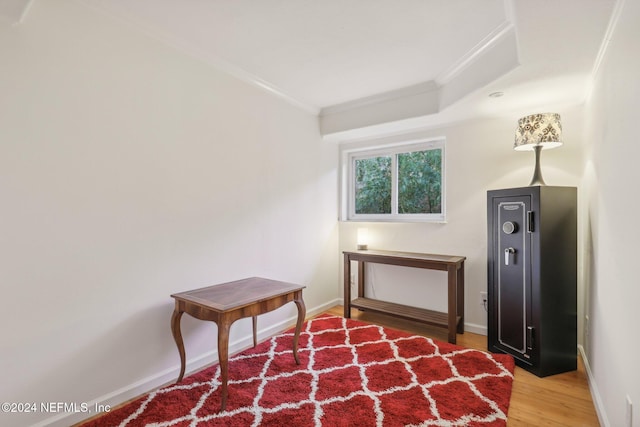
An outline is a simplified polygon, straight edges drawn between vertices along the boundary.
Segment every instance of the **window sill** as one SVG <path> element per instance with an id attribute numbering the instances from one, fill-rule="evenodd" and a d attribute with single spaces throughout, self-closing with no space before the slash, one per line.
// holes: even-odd
<path id="1" fill-rule="evenodd" d="M 380 219 L 359 218 L 355 219 L 340 219 L 339 222 L 352 223 L 417 223 L 440 224 L 446 224 L 449 222 L 445 219 L 426 219 L 396 218 Z"/>

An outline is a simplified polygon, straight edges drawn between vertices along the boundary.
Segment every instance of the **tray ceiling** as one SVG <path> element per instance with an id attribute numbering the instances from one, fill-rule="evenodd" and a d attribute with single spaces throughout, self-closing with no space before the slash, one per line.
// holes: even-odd
<path id="1" fill-rule="evenodd" d="M 327 119 L 328 132 L 339 130 L 342 125 L 331 122 L 336 114 L 370 114 L 370 106 L 386 103 L 388 109 L 398 112 L 399 118 L 478 114 L 493 109 L 525 110 L 537 104 L 548 105 L 578 103 L 584 99 L 616 6 L 616 0 L 340 0 L 76 0 L 82 4 L 108 15 L 231 74 L 257 85 Z M 29 8 L 30 0 L 5 0 L 0 7 L 0 17 L 18 23 Z M 502 91 L 506 95 L 498 102 L 486 97 L 492 91 Z"/>

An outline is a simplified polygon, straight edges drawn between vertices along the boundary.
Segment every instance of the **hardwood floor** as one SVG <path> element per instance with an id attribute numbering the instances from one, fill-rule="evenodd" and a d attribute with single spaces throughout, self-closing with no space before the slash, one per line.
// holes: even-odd
<path id="1" fill-rule="evenodd" d="M 540 378 L 521 368 L 516 367 L 507 423 L 508 427 L 531 426 L 600 426 L 588 386 L 586 373 L 581 358 L 578 358 L 578 370 L 544 378 Z M 446 342 L 447 335 L 444 329 L 430 327 L 418 323 L 352 309 L 352 318 L 425 336 Z M 457 344 L 466 347 L 486 351 L 487 347 L 486 336 L 466 332 L 457 336 Z M 343 306 L 336 306 L 326 312 L 338 316 L 343 316 Z"/>

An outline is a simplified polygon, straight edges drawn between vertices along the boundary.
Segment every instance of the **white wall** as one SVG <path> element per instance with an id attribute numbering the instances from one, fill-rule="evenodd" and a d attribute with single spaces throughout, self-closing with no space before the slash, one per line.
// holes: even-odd
<path id="1" fill-rule="evenodd" d="M 626 396 L 633 402 L 633 426 L 640 426 L 640 370 L 638 366 L 639 343 L 637 339 L 639 326 L 638 307 L 640 292 L 637 266 L 638 262 L 637 250 L 640 237 L 638 230 L 638 213 L 640 209 L 637 187 L 640 180 L 638 133 L 637 129 L 640 110 L 640 54 L 638 48 L 640 37 L 640 2 L 627 0 L 624 5 L 604 59 L 596 78 L 593 94 L 588 103 L 585 132 L 587 143 L 583 182 L 585 196 L 583 208 L 586 219 L 584 226 L 586 278 L 586 313 L 591 321 L 584 347 L 588 358 L 594 394 L 603 426 L 625 426 Z"/>
<path id="2" fill-rule="evenodd" d="M 116 403 L 177 377 L 180 360 L 168 327 L 173 305 L 171 293 L 255 275 L 306 284 L 305 298 L 309 311 L 324 309 L 338 298 L 339 263 L 336 214 L 337 146 L 321 142 L 315 117 L 74 2 L 35 1 L 24 23 L 16 26 L 0 25 L 0 289 L 2 297 L 0 355 L 0 402 L 89 402 Z M 215 324 L 196 321 L 185 315 L 182 322 L 191 369 L 215 360 Z M 293 304 L 258 319 L 262 337 L 290 325 L 296 311 Z M 0 425 L 29 425 L 42 420 L 54 421 L 68 414 L 41 413 L 24 415 L 0 414 Z M 241 320 L 232 327 L 231 344 L 236 349 L 249 344 L 250 321 Z M 82 414 L 58 421 L 61 426 L 82 418 Z"/>
<path id="3" fill-rule="evenodd" d="M 486 190 L 527 186 L 533 173 L 534 157 L 532 152 L 517 152 L 512 149 L 515 129 L 519 116 L 516 112 L 514 116 L 473 120 L 438 128 L 376 141 L 377 144 L 411 138 L 446 136 L 446 223 L 372 223 L 340 222 L 340 250 L 354 250 L 356 246 L 356 234 L 359 227 L 368 227 L 371 242 L 369 248 L 466 256 L 465 267 L 465 316 L 466 330 L 486 334 L 487 315 L 481 305 L 480 292 L 487 290 L 487 219 Z M 382 266 L 371 266 L 367 284 L 379 299 L 386 298 L 390 301 L 442 311 L 447 308 L 446 273 L 406 268 Z M 548 185 L 577 186 L 581 175 L 581 157 L 582 105 L 567 109 L 554 110 L 561 114 L 564 126 L 564 145 L 557 149 L 542 152 L 543 175 Z M 355 144 L 345 144 L 343 148 L 348 149 Z"/>

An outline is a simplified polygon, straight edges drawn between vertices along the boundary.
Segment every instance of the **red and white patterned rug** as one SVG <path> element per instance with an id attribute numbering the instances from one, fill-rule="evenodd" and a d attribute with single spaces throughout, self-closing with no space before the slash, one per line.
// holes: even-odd
<path id="1" fill-rule="evenodd" d="M 292 331 L 274 337 L 231 358 L 229 365 L 229 395 L 226 411 L 218 412 L 220 406 L 218 365 L 212 366 L 185 378 L 181 383 L 157 390 L 101 417 L 85 423 L 83 427 L 106 426 L 231 426 L 505 426 L 513 379 L 514 363 L 512 356 L 486 353 L 349 319 L 325 315 L 305 322 L 300 338 L 299 353 L 301 364 L 296 366 L 292 354 Z"/>

